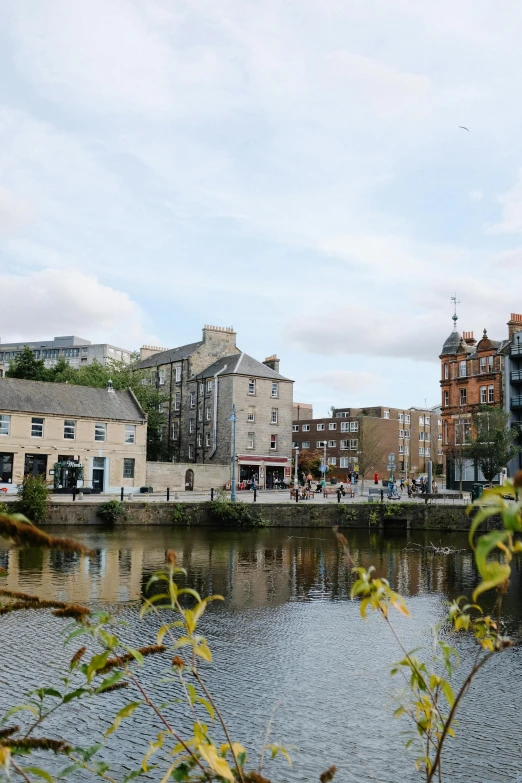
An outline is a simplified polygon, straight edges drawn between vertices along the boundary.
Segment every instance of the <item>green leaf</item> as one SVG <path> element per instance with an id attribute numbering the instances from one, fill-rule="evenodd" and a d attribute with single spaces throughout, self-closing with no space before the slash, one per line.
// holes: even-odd
<path id="1" fill-rule="evenodd" d="M 82 768 L 82 764 L 80 763 L 75 763 L 64 768 L 58 775 L 59 778 L 62 778 L 67 777 L 71 774 Z"/>
<path id="2" fill-rule="evenodd" d="M 198 697 L 197 702 L 203 705 L 206 709 L 209 714 L 212 721 L 214 721 L 215 717 L 214 709 L 210 701 L 202 697 Z"/>
<path id="3" fill-rule="evenodd" d="M 66 704 L 70 702 L 75 699 L 79 698 L 86 693 L 89 693 L 89 690 L 84 688 L 79 688 L 66 694 L 63 699 L 63 703 Z"/>
<path id="4" fill-rule="evenodd" d="M 94 693 L 101 693 L 108 688 L 117 683 L 121 681 L 125 677 L 125 672 L 120 670 L 115 672 L 110 676 L 103 680 Z"/>
<path id="5" fill-rule="evenodd" d="M 191 706 L 193 706 L 197 699 L 197 693 L 196 689 L 193 684 L 188 683 L 187 685 L 187 689 Z"/>
<path id="6" fill-rule="evenodd" d="M 81 627 L 83 628 L 78 628 L 72 632 L 66 637 L 65 642 L 66 646 L 69 642 L 82 635 L 89 634 L 91 634 L 90 633 L 89 629 L 85 628 Z"/>
<path id="7" fill-rule="evenodd" d="M 475 590 L 473 594 L 473 600 L 477 599 L 478 595 L 502 584 L 509 578 L 511 571 L 510 565 L 502 564 L 497 561 L 489 561 L 487 557 L 499 544 L 503 544 L 508 538 L 510 534 L 508 531 L 498 531 L 494 530 L 480 537 L 477 543 L 475 551 L 475 561 L 481 577 L 482 581 Z"/>
<path id="8" fill-rule="evenodd" d="M 97 655 L 93 656 L 87 667 L 87 673 L 86 673 L 88 682 L 90 683 L 96 674 L 96 672 L 104 667 L 106 663 L 109 656 L 109 651 L 107 650 Z"/>
<path id="9" fill-rule="evenodd" d="M 117 715 L 111 726 L 105 733 L 104 737 L 108 737 L 111 734 L 118 729 L 123 719 L 131 716 L 136 709 L 143 703 L 141 702 L 132 702 L 120 710 Z"/>
<path id="10" fill-rule="evenodd" d="M 41 778 L 49 783 L 53 783 L 54 780 L 52 776 L 47 772 L 38 767 L 30 766 L 32 767 L 27 767 L 23 768 L 23 772 L 35 775 L 40 778 Z"/>
<path id="11" fill-rule="evenodd" d="M 15 706 L 9 709 L 4 715 L 1 722 L 5 723 L 11 716 L 20 711 L 27 710 L 33 713 L 38 718 L 38 712 L 36 708 L 32 705 L 28 704 L 21 705 Z"/>
<path id="12" fill-rule="evenodd" d="M 62 699 L 62 694 L 55 689 L 51 688 L 40 688 L 32 692 L 28 695 L 36 694 L 42 701 L 47 695 L 54 698 Z"/>
<path id="13" fill-rule="evenodd" d="M 133 656 L 140 666 L 142 666 L 144 661 L 144 659 L 142 653 L 138 650 L 134 648 L 126 647 L 127 651 Z"/>

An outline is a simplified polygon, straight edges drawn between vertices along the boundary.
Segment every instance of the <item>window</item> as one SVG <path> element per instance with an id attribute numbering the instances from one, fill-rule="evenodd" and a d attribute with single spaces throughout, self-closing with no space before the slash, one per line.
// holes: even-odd
<path id="1" fill-rule="evenodd" d="M 425 433 L 423 432 L 419 432 L 419 441 L 424 441 L 425 439 Z"/>
<path id="2" fill-rule="evenodd" d="M 205 443 L 206 447 L 210 447 L 211 443 L 211 433 L 209 432 L 207 432 L 205 436 Z"/>
<path id="3" fill-rule="evenodd" d="M 335 457 L 329 457 L 328 460 L 328 464 L 331 465 L 335 466 L 337 462 L 337 458 Z"/>
<path id="4" fill-rule="evenodd" d="M 405 430 L 401 429 L 399 431 L 399 438 L 404 438 L 404 431 Z"/>
<path id="5" fill-rule="evenodd" d="M 325 424 L 323 423 L 319 423 L 316 428 L 318 432 L 319 431 L 324 431 L 325 429 Z"/>
<path id="6" fill-rule="evenodd" d="M 467 373 L 467 364 L 466 360 L 463 360 L 459 362 L 459 377 L 466 377 Z"/>
<path id="7" fill-rule="evenodd" d="M 210 379 L 208 379 L 206 385 L 206 392 L 211 394 L 213 386 L 213 381 Z"/>
<path id="8" fill-rule="evenodd" d="M 358 439 L 351 439 L 350 442 L 350 449 L 352 450 L 356 450 L 358 447 Z"/>
<path id="9" fill-rule="evenodd" d="M 309 432 L 310 430 L 310 425 L 308 424 L 303 424 L 301 429 L 302 429 L 303 432 Z"/>
<path id="10" fill-rule="evenodd" d="M 177 383 L 181 382 L 182 373 L 182 369 L 181 365 L 177 365 L 175 368 L 175 382 Z"/>
<path id="11" fill-rule="evenodd" d="M 349 447 L 349 441 L 347 440 L 341 440 L 340 443 L 340 449 L 343 450 L 347 450 Z"/>
<path id="12" fill-rule="evenodd" d="M 341 457 L 339 461 L 339 465 L 341 468 L 345 468 L 349 467 L 349 459 L 346 457 Z"/>
<path id="13" fill-rule="evenodd" d="M 410 429 L 406 429 L 405 431 L 404 429 L 404 438 L 410 438 L 411 436 L 411 431 Z"/>
<path id="14" fill-rule="evenodd" d="M 349 430 L 349 422 L 341 422 L 341 432 L 348 432 Z"/>
<path id="15" fill-rule="evenodd" d="M 171 436 L 172 440 L 178 440 L 179 436 L 179 422 L 176 422 L 172 423 L 172 432 Z"/>
<path id="16" fill-rule="evenodd" d="M 490 403 L 494 402 L 495 395 L 494 394 L 494 385 L 489 385 L 488 388 L 488 403 Z"/>
<path id="17" fill-rule="evenodd" d="M 106 435 L 107 425 L 104 423 L 95 423 L 95 441 L 102 442 L 106 442 Z"/>
<path id="18" fill-rule="evenodd" d="M 449 365 L 448 363 L 444 363 L 444 379 L 448 379 L 449 377 Z"/>
<path id="19" fill-rule="evenodd" d="M 486 371 L 486 357 L 481 357 L 480 360 L 480 372 L 483 373 Z"/>
<path id="20" fill-rule="evenodd" d="M 278 398 L 279 394 L 279 384 L 277 383 L 272 383 L 271 390 L 271 397 L 274 398 Z"/>
<path id="21" fill-rule="evenodd" d="M 255 379 L 250 379 L 248 383 L 248 394 L 251 395 L 255 395 L 256 391 L 256 383 Z"/>
<path id="22" fill-rule="evenodd" d="M 405 414 L 405 422 L 406 424 L 410 424 L 410 414 Z"/>
<path id="23" fill-rule="evenodd" d="M 255 420 L 255 412 L 254 408 L 249 408 L 247 415 L 247 421 L 250 422 L 254 422 Z M 298 425 L 293 425 L 293 431 L 298 431 L 299 427 Z"/>
<path id="24" fill-rule="evenodd" d="M 277 450 L 277 435 L 271 435 L 270 446 L 270 450 Z"/>
<path id="25" fill-rule="evenodd" d="M 206 406 L 205 411 L 205 417 L 206 421 L 210 421 L 211 417 L 211 410 L 210 406 Z"/>
<path id="26" fill-rule="evenodd" d="M 201 406 L 198 410 L 198 421 L 203 421 L 203 409 Z"/>
<path id="27" fill-rule="evenodd" d="M 443 401 L 444 407 L 449 407 L 449 391 L 445 390 L 443 394 Z"/>
<path id="28" fill-rule="evenodd" d="M 189 444 L 188 449 L 188 458 L 189 460 L 193 460 L 194 458 L 194 446 L 193 444 Z"/>
<path id="29" fill-rule="evenodd" d="M 333 448 L 335 448 L 337 443 L 336 440 L 328 440 L 328 447 Z"/>
<path id="30" fill-rule="evenodd" d="M 72 420 L 64 420 L 64 439 L 75 439 L 75 435 L 76 421 Z"/>
<path id="31" fill-rule="evenodd" d="M 135 458 L 124 458 L 123 473 L 123 478 L 133 479 L 135 474 Z"/>
<path id="32" fill-rule="evenodd" d="M 181 403 L 181 392 L 175 392 L 174 409 L 176 411 L 180 411 Z"/>
<path id="33" fill-rule="evenodd" d="M 25 454 L 24 465 L 24 475 L 31 475 L 35 476 L 40 475 L 45 477 L 47 472 L 47 462 L 48 456 L 40 454 Z"/>
<path id="34" fill-rule="evenodd" d="M 460 391 L 460 397 L 459 404 L 462 406 L 467 404 L 467 392 L 466 388 L 462 388 L 458 391 Z"/>
<path id="35" fill-rule="evenodd" d="M 399 444 L 398 448 L 399 454 L 403 454 L 404 452 L 404 446 L 401 444 Z"/>
<path id="36" fill-rule="evenodd" d="M 403 422 L 404 420 L 404 415 L 403 413 L 399 413 L 398 416 L 398 420 L 399 422 Z"/>
<path id="37" fill-rule="evenodd" d="M 383 418 L 386 419 L 390 419 L 390 412 L 389 410 L 385 410 L 383 413 Z"/>
<path id="38" fill-rule="evenodd" d="M 359 429 L 359 422 L 357 421 L 351 421 L 350 424 L 350 432 L 357 432 Z"/>
<path id="39" fill-rule="evenodd" d="M 310 441 L 303 441 L 301 444 L 301 448 L 304 449 L 309 449 L 310 447 Z"/>
<path id="40" fill-rule="evenodd" d="M 13 453 L 0 453 L 0 483 L 12 483 L 13 459 Z"/>
<path id="41" fill-rule="evenodd" d="M 195 432 L 195 427 L 196 423 L 194 418 L 190 418 L 192 419 L 189 419 L 189 433 L 192 434 Z"/>
<path id="42" fill-rule="evenodd" d="M 316 441 L 316 447 L 319 448 L 324 448 L 326 441 L 320 440 L 318 441 Z"/>
<path id="43" fill-rule="evenodd" d="M 299 442 L 295 441 L 293 441 L 292 444 L 292 448 L 294 449 L 299 447 Z"/>
<path id="44" fill-rule="evenodd" d="M 189 407 L 191 408 L 195 408 L 196 402 L 196 395 L 194 391 L 192 391 L 190 392 L 189 401 Z"/>
<path id="45" fill-rule="evenodd" d="M 125 427 L 125 443 L 132 444 L 136 443 L 136 425 L 130 425 L 126 424 Z"/>
<path id="46" fill-rule="evenodd" d="M 456 445 L 469 445 L 471 442 L 471 422 L 467 421 L 456 421 L 454 427 L 454 439 Z"/>
<path id="47" fill-rule="evenodd" d="M 430 425 L 430 416 L 425 416 L 425 426 L 429 427 Z"/>
<path id="48" fill-rule="evenodd" d="M 330 431 L 331 430 L 336 430 L 337 428 L 337 423 L 329 423 L 328 427 Z"/>
<path id="49" fill-rule="evenodd" d="M 419 447 L 419 456 L 424 456 L 424 447 Z"/>
<path id="50" fill-rule="evenodd" d="M 299 425 L 293 424 L 292 427 L 292 432 L 298 432 L 299 430 Z"/>
<path id="51" fill-rule="evenodd" d="M 488 372 L 492 372 L 493 370 L 493 358 L 495 358 L 491 355 L 487 357 L 488 368 Z"/>
<path id="52" fill-rule="evenodd" d="M 442 456 L 444 452 L 443 453 L 443 449 L 437 449 L 439 450 L 437 452 L 438 456 Z"/>
<path id="53" fill-rule="evenodd" d="M 437 422 L 438 426 L 441 427 L 442 425 L 442 419 L 438 419 Z"/>
<path id="54" fill-rule="evenodd" d="M 449 425 L 447 421 L 445 421 L 443 426 L 444 428 L 444 440 L 445 444 L 449 444 Z"/>
<path id="55" fill-rule="evenodd" d="M 0 415 L 0 436 L 8 436 L 10 433 L 10 415 Z"/>
<path id="56" fill-rule="evenodd" d="M 43 436 L 44 420 L 43 418 L 33 417 L 31 421 L 31 437 L 35 437 L 42 438 Z"/>
<path id="57" fill-rule="evenodd" d="M 272 408 L 271 415 L 271 423 L 273 424 L 277 424 L 278 422 L 278 409 L 276 408 Z"/>
<path id="58" fill-rule="evenodd" d="M 203 433 L 199 432 L 197 434 L 197 445 L 198 447 L 202 447 L 202 434 Z"/>
<path id="59" fill-rule="evenodd" d="M 425 447 L 425 455 L 426 457 L 430 457 L 430 449 L 429 447 Z"/>
<path id="60" fill-rule="evenodd" d="M 160 385 L 165 385 L 165 371 L 164 369 L 160 369 L 158 373 L 159 386 Z"/>
<path id="61" fill-rule="evenodd" d="M 485 386 L 481 386 L 480 389 L 480 403 L 484 405 L 487 401 L 487 387 Z"/>
<path id="62" fill-rule="evenodd" d="M 247 449 L 254 449 L 255 447 L 255 433 L 253 432 L 248 432 L 247 435 Z"/>
<path id="63" fill-rule="evenodd" d="M 442 439 L 442 434 L 440 431 L 438 434 L 438 438 L 437 438 L 440 442 Z"/>
<path id="64" fill-rule="evenodd" d="M 420 416 L 419 419 L 419 426 L 424 426 L 424 416 Z"/>

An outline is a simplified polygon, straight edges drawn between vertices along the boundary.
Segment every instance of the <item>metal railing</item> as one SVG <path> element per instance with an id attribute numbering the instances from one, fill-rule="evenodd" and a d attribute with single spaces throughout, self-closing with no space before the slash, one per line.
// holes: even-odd
<path id="1" fill-rule="evenodd" d="M 511 397 L 510 403 L 511 405 L 511 409 L 518 408 L 522 408 L 522 395 L 518 395 L 518 396 Z"/>
<path id="2" fill-rule="evenodd" d="M 513 382 L 522 382 L 522 370 L 518 370 L 516 371 L 512 371 L 510 375 L 512 383 Z"/>
<path id="3" fill-rule="evenodd" d="M 510 346 L 510 353 L 512 356 L 517 355 L 522 356 L 522 344 L 517 343 Z"/>

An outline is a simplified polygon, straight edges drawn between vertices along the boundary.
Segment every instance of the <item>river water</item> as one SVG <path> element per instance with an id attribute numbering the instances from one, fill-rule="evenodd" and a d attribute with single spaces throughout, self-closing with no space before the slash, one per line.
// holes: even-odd
<path id="1" fill-rule="evenodd" d="M 357 603 L 348 598 L 353 577 L 329 530 L 265 529 L 247 532 L 202 529 L 132 528 L 118 531 L 76 530 L 75 537 L 98 551 L 91 560 L 68 554 L 17 549 L 0 542 L 0 565 L 9 570 L 2 584 L 10 589 L 37 593 L 44 598 L 84 602 L 92 608 L 108 608 L 129 624 L 122 631 L 131 644 L 154 642 L 156 622 L 152 617 L 139 624 L 138 614 L 144 586 L 153 572 L 163 566 L 166 549 L 174 549 L 189 574 L 187 583 L 205 595 L 219 592 L 226 601 L 212 604 L 201 625 L 215 656 L 206 678 L 236 738 L 248 747 L 254 767 L 268 721 L 273 714 L 271 739 L 292 748 L 293 769 L 279 762 L 265 768 L 266 776 L 291 783 L 316 780 L 330 763 L 338 766 L 336 781 L 406 783 L 420 778 L 414 770 L 414 752 L 404 750 L 406 721 L 392 718 L 394 681 L 387 674 L 400 655 L 389 632 L 377 615 L 362 621 Z M 446 781 L 478 782 L 522 781 L 522 647 L 515 647 L 486 666 L 468 695 L 460 716 L 460 725 L 446 759 Z M 356 563 L 374 566 L 405 596 L 413 618 L 394 617 L 394 625 L 407 647 L 430 646 L 430 627 L 442 618 L 450 598 L 470 593 L 478 578 L 464 536 L 446 533 L 443 544 L 467 551 L 440 557 L 413 550 L 412 543 L 428 544 L 435 534 L 380 533 L 350 530 L 350 546 Z M 63 649 L 64 622 L 35 611 L 0 616 L 0 708 L 21 701 L 20 693 L 58 676 L 57 665 L 69 659 L 75 647 Z M 107 743 L 117 778 L 132 767 L 157 731 L 142 709 Z M 64 732 L 66 739 L 88 745 L 108 724 L 93 701 L 72 711 Z M 510 630 L 518 640 L 522 618 L 522 584 L 519 565 L 515 566 L 504 615 Z M 142 676 L 161 676 L 166 661 L 158 656 L 149 659 Z M 129 699 L 125 691 L 104 696 L 115 712 Z M 470 639 L 458 638 L 465 673 L 473 645 Z"/>

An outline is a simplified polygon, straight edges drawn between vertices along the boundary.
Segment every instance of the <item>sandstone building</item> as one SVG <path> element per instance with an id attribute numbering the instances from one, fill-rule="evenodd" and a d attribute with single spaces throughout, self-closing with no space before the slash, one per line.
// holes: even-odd
<path id="1" fill-rule="evenodd" d="M 2 378 L 0 382 L 0 487 L 14 492 L 26 474 L 43 475 L 50 486 L 72 490 L 73 485 L 105 492 L 117 492 L 122 487 L 137 491 L 146 483 L 146 416 L 132 392 L 72 385 Z"/>
<path id="2" fill-rule="evenodd" d="M 203 464 L 230 465 L 233 453 L 231 416 L 234 404 L 236 412 L 236 450 L 239 481 L 245 481 L 255 475 L 260 486 L 270 487 L 276 477 L 280 479 L 290 476 L 293 382 L 279 373 L 279 358 L 271 356 L 261 362 L 242 352 L 236 345 L 236 334 L 232 328 L 205 325 L 200 341 L 169 350 L 150 347 L 142 347 L 138 369 L 151 369 L 151 380 L 163 394 L 164 432 L 166 452 L 174 462 Z"/>

